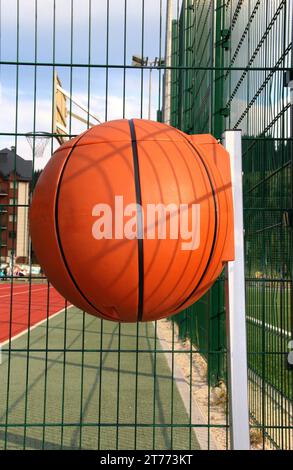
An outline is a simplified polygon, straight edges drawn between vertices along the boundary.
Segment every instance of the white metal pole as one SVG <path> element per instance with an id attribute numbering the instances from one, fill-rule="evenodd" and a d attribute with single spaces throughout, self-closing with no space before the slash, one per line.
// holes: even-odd
<path id="1" fill-rule="evenodd" d="M 250 446 L 249 423 L 248 388 L 247 357 L 246 324 L 245 291 L 244 258 L 243 202 L 242 175 L 242 136 L 240 130 L 234 130 L 224 132 L 224 145 L 230 156 L 234 208 L 235 260 L 228 263 L 227 268 L 228 295 L 227 304 L 228 348 L 229 382 L 230 424 L 231 446 L 233 450 L 249 450 Z"/>
<path id="2" fill-rule="evenodd" d="M 165 60 L 165 67 L 171 67 L 172 63 L 172 30 L 173 8 L 173 0 L 167 0 L 166 23 L 166 37 Z M 171 105 L 171 69 L 166 68 L 164 75 L 164 85 L 163 108 L 163 122 L 170 125 Z"/>
<path id="3" fill-rule="evenodd" d="M 57 83 L 56 88 L 56 90 L 60 91 L 64 96 L 70 100 L 83 111 L 93 118 L 99 123 L 101 124 L 101 122 L 97 116 L 90 112 L 88 108 L 84 105 L 76 98 L 59 85 Z"/>

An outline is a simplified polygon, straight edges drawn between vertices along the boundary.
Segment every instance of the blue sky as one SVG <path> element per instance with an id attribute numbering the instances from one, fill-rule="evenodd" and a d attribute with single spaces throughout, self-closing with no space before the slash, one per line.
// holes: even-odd
<path id="1" fill-rule="evenodd" d="M 120 65 L 124 60 L 124 9 L 127 4 L 126 23 L 126 64 L 131 64 L 132 54 L 142 54 L 142 0 L 55 0 L 55 62 L 66 64 L 74 63 L 106 64 L 107 22 L 107 2 L 109 6 L 109 36 L 108 63 Z M 49 66 L 37 67 L 35 80 L 35 66 L 18 66 L 18 104 L 16 108 L 16 67 L 12 65 L 2 65 L 0 72 L 1 87 L 0 96 L 2 111 L 0 118 L 0 132 L 26 132 L 35 131 L 50 131 L 52 118 L 52 86 L 53 68 Z M 34 61 L 48 63 L 53 63 L 53 22 L 54 0 L 19 0 L 19 61 L 29 62 Z M 72 72 L 72 94 L 87 105 L 90 82 L 90 109 L 103 121 L 105 120 L 106 72 L 101 68 L 92 68 L 90 72 L 90 81 L 88 68 L 74 68 L 57 66 L 57 71 L 65 89 L 70 90 L 70 77 Z M 164 54 L 165 22 L 166 0 L 144 0 L 144 39 L 143 54 L 151 58 Z M 0 0 L 1 10 L 1 61 L 15 61 L 17 57 L 17 0 Z M 108 77 L 108 119 L 122 118 L 123 113 L 123 69 L 110 69 Z M 141 71 L 136 69 L 126 71 L 126 117 L 140 117 L 141 103 Z M 159 72 L 153 71 L 152 118 L 155 119 L 158 106 L 159 86 Z M 25 158 L 30 158 L 31 152 L 25 137 L 19 137 L 16 142 L 18 153 Z M 143 98 L 143 117 L 147 117 L 148 95 L 148 71 L 144 75 Z M 15 137 L 1 137 L 0 147 L 15 145 Z M 79 133 L 85 129 L 85 125 L 72 120 L 72 133 Z M 49 144 L 45 157 L 38 165 L 42 166 L 49 157 L 51 149 Z M 71 48 L 71 14 L 73 19 L 72 52 Z M 34 96 L 36 96 L 36 119 L 34 125 Z M 177 9 L 177 0 L 174 0 L 174 15 Z M 160 8 L 163 16 L 161 23 L 160 16 Z M 161 43 L 160 40 L 160 22 L 161 24 Z"/>

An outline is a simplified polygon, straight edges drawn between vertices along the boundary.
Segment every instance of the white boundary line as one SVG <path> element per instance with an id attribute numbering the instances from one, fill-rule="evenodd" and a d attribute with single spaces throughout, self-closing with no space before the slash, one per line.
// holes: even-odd
<path id="1" fill-rule="evenodd" d="M 28 284 L 19 284 L 13 283 L 13 288 L 15 289 L 16 287 L 18 291 L 19 288 L 26 288 L 30 285 Z M 4 290 L 5 289 L 10 289 L 11 291 L 11 285 L 10 283 L 8 284 L 0 284 L 0 292 Z M 33 284 L 36 286 L 42 285 L 40 284 Z"/>
<path id="2" fill-rule="evenodd" d="M 280 392 L 272 386 L 267 382 L 263 380 L 260 376 L 250 369 L 248 369 L 248 374 L 250 382 L 255 386 L 259 387 L 261 394 L 263 387 L 265 387 L 266 393 L 266 399 L 270 398 L 272 402 L 270 410 L 272 413 L 272 406 L 274 406 L 282 409 L 282 415 L 279 415 L 279 420 L 284 419 L 284 414 L 287 414 L 289 417 L 293 425 L 293 402 L 287 398 Z M 277 421 L 276 416 L 272 416 L 272 424 L 277 426 L 276 422 L 273 420 Z M 267 417 L 266 424 L 270 424 Z M 273 429 L 270 431 L 274 431 Z"/>
<path id="3" fill-rule="evenodd" d="M 45 288 L 31 290 L 30 292 L 29 288 L 27 291 L 16 292 L 11 294 L 12 293 L 1 295 L 0 294 L 0 298 L 9 297 L 12 295 L 13 297 L 17 295 L 25 294 L 31 292 L 31 293 L 35 292 L 44 291 L 42 290 L 47 290 L 47 287 L 43 287 Z"/>
<path id="4" fill-rule="evenodd" d="M 200 450 L 217 450 L 217 446 L 211 431 L 208 426 L 207 419 L 202 412 L 195 399 L 192 396 L 191 423 L 202 425 L 199 427 L 193 427 L 192 430 L 200 446 Z M 184 376 L 180 366 L 178 364 L 173 358 L 174 374 L 172 378 L 175 383 L 184 405 L 188 417 L 190 414 L 190 386 Z M 173 352 L 171 347 L 167 340 L 166 341 L 158 320 L 157 325 L 157 335 L 156 339 L 159 347 L 164 350 L 169 350 L 170 352 L 166 352 L 164 353 L 170 372 L 172 369 L 172 358 Z M 155 329 L 155 322 L 152 323 Z"/>
<path id="5" fill-rule="evenodd" d="M 15 282 L 13 284 L 13 290 L 17 291 L 18 292 L 21 288 L 28 289 L 30 285 L 29 283 L 17 284 L 19 283 Z M 11 285 L 10 283 L 8 284 L 0 284 L 0 295 L 2 291 L 11 290 Z M 33 293 L 35 287 L 37 288 L 41 287 L 48 288 L 47 284 L 38 283 L 36 284 L 31 284 L 31 290 Z M 50 284 L 50 288 L 53 288 L 52 284 L 51 286 Z"/>
<path id="6" fill-rule="evenodd" d="M 10 339 L 5 340 L 4 342 L 0 343 L 0 348 L 1 348 L 7 344 L 19 338 L 28 332 L 33 330 L 47 321 L 52 319 L 64 311 L 65 311 L 65 306 L 64 308 L 60 310 L 40 321 L 18 334 L 14 336 Z M 73 305 L 66 306 L 67 310 L 73 307 Z"/>

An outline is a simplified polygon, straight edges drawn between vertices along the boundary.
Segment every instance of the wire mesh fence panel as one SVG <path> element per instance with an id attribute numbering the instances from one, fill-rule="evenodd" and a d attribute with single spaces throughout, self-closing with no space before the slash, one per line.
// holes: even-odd
<path id="1" fill-rule="evenodd" d="M 3 112 L 0 118 L 1 275 L 0 334 L 1 349 L 0 386 L 0 449 L 208 449 L 228 447 L 227 399 L 224 395 L 220 415 L 212 415 L 212 390 L 202 355 L 221 364 L 226 350 L 215 349 L 203 334 L 198 348 L 178 337 L 176 324 L 167 321 L 130 325 L 109 322 L 91 316 L 68 303 L 49 282 L 39 265 L 31 243 L 28 224 L 28 213 L 33 191 L 45 165 L 59 145 L 95 124 L 115 119 L 145 118 L 162 119 L 166 17 L 166 0 L 88 0 L 81 2 L 74 0 L 27 0 L 0 0 L 1 19 L 1 100 Z M 174 7 L 174 20 L 184 26 L 183 36 L 196 43 L 196 34 L 202 37 L 199 46 L 204 62 L 212 67 L 212 60 L 206 47 L 206 23 L 212 29 L 212 1 L 203 13 L 204 23 L 195 24 L 190 2 L 186 19 L 179 0 Z M 194 96 L 185 94 L 194 82 L 194 57 L 188 52 L 190 58 L 176 69 L 178 87 L 183 90 L 186 110 L 180 118 L 189 132 L 192 125 Z M 199 80 L 211 89 L 212 80 L 210 72 L 196 72 Z M 204 319 L 212 337 L 218 334 L 212 325 L 218 316 Z M 209 114 L 202 106 L 203 118 L 200 130 L 205 130 Z M 191 327 L 196 318 L 191 315 L 185 322 Z M 86 255 L 87 246 L 80 246 L 80 251 Z M 198 86 L 198 101 L 203 96 Z"/>
<path id="2" fill-rule="evenodd" d="M 289 89 L 285 85 L 283 72 L 277 68 L 292 66 L 292 3 L 284 1 L 269 2 L 252 2 L 246 7 L 233 11 L 233 3 L 227 13 L 227 21 L 232 25 L 230 57 L 227 57 L 226 65 L 232 65 L 273 68 L 278 70 L 264 70 L 257 73 L 243 71 L 235 75 L 231 72 L 225 80 L 229 80 L 227 105 L 230 109 L 229 127 L 242 127 L 244 136 L 244 184 L 246 263 L 247 287 L 246 285 L 251 412 L 253 420 L 262 434 L 262 445 L 280 448 L 292 448 L 292 371 L 288 362 L 288 341 L 292 334 L 292 226 L 283 221 L 288 212 L 292 211 L 292 120 Z"/>
<path id="3" fill-rule="evenodd" d="M 214 76 L 214 24 L 215 18 L 214 9 L 215 1 L 201 2 L 186 1 L 182 3 L 179 22 L 173 21 L 173 67 L 185 67 L 180 70 L 175 69 L 173 73 L 172 92 L 173 107 L 172 112 L 172 125 L 177 126 L 184 131 L 192 134 L 213 132 L 214 121 L 223 120 L 222 116 L 217 115 L 217 119 L 213 119 L 213 102 L 215 98 L 214 89 L 219 78 Z M 183 338 L 190 337 L 194 344 L 206 351 L 204 355 L 208 363 L 208 370 L 209 384 L 215 386 L 221 380 L 226 379 L 226 341 L 224 295 L 224 280 L 219 280 L 214 288 L 208 293 L 190 310 L 174 317 L 174 321 L 178 324 L 180 334 Z M 190 316 L 193 320 L 192 324 L 187 320 Z M 209 354 L 210 349 L 215 353 Z"/>
<path id="4" fill-rule="evenodd" d="M 168 321 L 125 325 L 98 319 L 69 304 L 49 283 L 39 265 L 32 247 L 28 227 L 28 211 L 33 190 L 46 163 L 60 144 L 95 124 L 115 119 L 146 118 L 163 120 L 167 0 L 45 0 L 0 0 L 0 52 L 2 112 L 0 118 L 0 227 L 1 256 L 0 329 L 1 356 L 0 379 L 0 448 L 53 449 L 57 448 L 122 449 L 229 449 L 226 324 L 224 277 L 197 303 Z M 250 408 L 253 446 L 257 447 L 292 449 L 292 369 L 288 363 L 289 342 L 292 337 L 292 115 L 287 71 L 292 65 L 292 2 L 288 0 L 175 0 L 173 4 L 172 51 L 171 124 L 189 134 L 212 133 L 219 140 L 225 128 L 243 129 L 246 282 Z M 87 246 L 80 246 L 81 253 L 86 254 Z M 39 152 L 42 136 L 46 143 Z"/>

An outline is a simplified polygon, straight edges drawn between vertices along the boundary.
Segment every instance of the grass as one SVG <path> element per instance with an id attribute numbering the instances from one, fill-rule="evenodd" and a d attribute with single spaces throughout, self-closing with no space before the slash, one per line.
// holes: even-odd
<path id="1" fill-rule="evenodd" d="M 247 328 L 248 362 L 250 368 L 267 383 L 275 388 L 286 397 L 292 399 L 293 395 L 292 370 L 289 369 L 288 362 L 290 332 L 292 338 L 291 309 L 291 291 L 286 282 L 281 283 L 258 279 L 246 282 L 246 306 Z M 204 357 L 209 359 L 209 375 L 212 385 L 216 384 L 218 380 L 226 378 L 225 346 L 225 338 L 226 332 L 223 293 L 223 283 L 217 282 L 210 292 L 210 297 L 206 295 L 193 306 L 184 312 L 172 318 L 179 326 L 179 336 L 183 339 L 187 336 L 191 338 L 193 345 L 201 350 L 212 350 L 219 351 L 218 355 L 202 353 Z"/>
<path id="2" fill-rule="evenodd" d="M 246 294 L 247 315 L 250 319 L 247 323 L 248 351 L 248 357 L 249 367 L 266 382 L 270 384 L 284 395 L 290 399 L 293 399 L 293 384 L 292 369 L 291 371 L 288 364 L 289 344 L 290 336 L 284 333 L 292 334 L 291 316 L 290 307 L 290 298 L 291 292 L 289 288 L 285 288 L 278 284 L 272 286 L 265 282 L 249 283 Z M 252 319 L 258 321 L 253 323 Z"/>
<path id="3" fill-rule="evenodd" d="M 140 324 L 137 335 L 137 325 L 121 325 L 121 332 L 118 324 L 100 320 L 92 316 L 84 314 L 74 307 L 62 313 L 11 343 L 11 351 L 8 344 L 3 349 L 0 370 L 0 448 L 21 449 L 110 449 L 197 449 L 199 445 L 189 425 L 189 419 L 164 355 L 159 350 L 154 355 L 155 345 L 154 328 L 152 324 Z M 136 353 L 137 348 L 144 351 Z"/>

